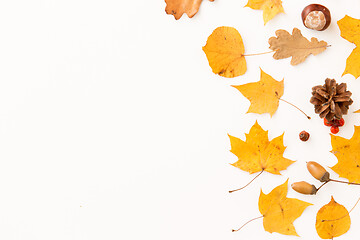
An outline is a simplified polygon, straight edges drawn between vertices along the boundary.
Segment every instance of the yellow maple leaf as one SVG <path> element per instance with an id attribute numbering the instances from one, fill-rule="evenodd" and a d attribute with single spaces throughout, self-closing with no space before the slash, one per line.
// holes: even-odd
<path id="1" fill-rule="evenodd" d="M 335 237 L 341 236 L 349 230 L 351 223 L 349 213 L 346 208 L 342 205 L 336 202 L 333 197 L 332 197 L 330 202 L 322 207 L 318 212 L 316 218 L 316 229 L 319 236 L 323 239 L 332 239 Z"/>
<path id="2" fill-rule="evenodd" d="M 288 198 L 286 197 L 288 190 L 288 179 L 286 182 L 273 189 L 268 195 L 264 194 L 261 189 L 259 200 L 259 210 L 263 217 L 263 225 L 265 230 L 271 233 L 275 232 L 286 235 L 294 235 L 298 236 L 293 223 L 303 212 L 306 208 L 312 204 L 293 198 Z"/>
<path id="3" fill-rule="evenodd" d="M 167 14 L 170 14 L 174 16 L 176 20 L 180 19 L 183 14 L 185 13 L 187 14 L 189 18 L 191 18 L 197 13 L 202 2 L 202 0 L 165 0 L 166 4 L 167 4 L 165 10 Z M 208 0 L 212 2 L 215 0 Z"/>
<path id="4" fill-rule="evenodd" d="M 266 113 L 270 113 L 271 117 L 275 113 L 279 105 L 279 100 L 283 94 L 284 90 L 284 80 L 280 81 L 277 81 L 269 75 L 267 74 L 260 68 L 261 73 L 260 77 L 260 81 L 237 86 L 233 86 L 243 94 L 251 103 L 247 113 L 256 113 L 261 114 Z"/>
<path id="5" fill-rule="evenodd" d="M 291 36 L 291 34 L 285 30 L 280 29 L 275 32 L 277 37 L 271 37 L 268 42 L 269 42 L 270 46 L 269 48 L 277 52 L 273 56 L 274 59 L 282 59 L 292 57 L 291 61 L 291 65 L 296 65 L 303 62 L 311 54 L 316 55 L 326 50 L 327 46 L 327 42 L 323 41 L 319 41 L 313 37 L 310 41 L 303 37 L 300 30 L 296 28 L 294 28 Z"/>
<path id="6" fill-rule="evenodd" d="M 206 55 L 213 72 L 221 76 L 231 78 L 242 75 L 247 71 L 245 58 L 243 55 L 245 50 L 241 36 L 238 31 L 234 28 L 230 27 L 217 27 L 213 32 L 208 38 L 205 46 L 202 48 Z"/>
<path id="7" fill-rule="evenodd" d="M 345 72 L 344 70 L 343 75 L 348 74 L 350 74 L 357 78 L 360 76 L 360 64 L 359 66 L 360 58 L 360 50 L 358 46 L 359 46 L 360 42 L 360 20 L 358 19 L 353 18 L 347 15 L 346 16 L 337 22 L 341 32 L 341 37 L 356 45 L 356 47 L 352 52 L 348 58 L 347 57 Z"/>
<path id="8" fill-rule="evenodd" d="M 283 157 L 283 154 L 286 148 L 283 144 L 283 134 L 275 138 L 270 141 L 268 139 L 268 131 L 264 131 L 256 121 L 247 135 L 246 133 L 246 141 L 242 141 L 241 139 L 228 135 L 230 139 L 231 147 L 231 152 L 238 157 L 238 161 L 232 164 L 231 165 L 247 172 L 252 173 L 263 171 L 266 171 L 273 174 L 280 174 L 280 171 L 284 170 L 290 165 L 295 162 Z"/>
<path id="9" fill-rule="evenodd" d="M 264 25 L 278 14 L 284 12 L 284 11 L 281 0 L 249 0 L 245 7 L 249 7 L 255 10 L 263 10 L 263 15 Z"/>
<path id="10" fill-rule="evenodd" d="M 347 139 L 339 136 L 331 135 L 331 140 L 332 148 L 331 152 L 338 158 L 338 162 L 335 166 L 331 167 L 332 170 L 339 174 L 339 176 L 347 179 L 352 182 L 360 183 L 360 126 L 355 126 L 355 130 L 353 135 L 351 139 Z"/>

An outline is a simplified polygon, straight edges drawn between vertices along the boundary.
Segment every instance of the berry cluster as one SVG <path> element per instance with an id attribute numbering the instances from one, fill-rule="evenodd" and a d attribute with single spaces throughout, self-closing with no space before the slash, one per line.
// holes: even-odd
<path id="1" fill-rule="evenodd" d="M 341 120 L 335 119 L 331 121 L 328 121 L 325 117 L 324 120 L 324 125 L 326 126 L 330 126 L 331 128 L 331 133 L 336 134 L 339 132 L 339 127 L 342 127 L 345 123 L 344 119 L 343 118 L 339 119 Z"/>

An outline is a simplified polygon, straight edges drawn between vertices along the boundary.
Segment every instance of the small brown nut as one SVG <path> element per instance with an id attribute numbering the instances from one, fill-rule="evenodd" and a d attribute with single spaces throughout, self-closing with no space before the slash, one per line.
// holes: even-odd
<path id="1" fill-rule="evenodd" d="M 321 182 L 326 182 L 330 180 L 330 177 L 329 172 L 326 171 L 324 167 L 323 167 L 319 164 L 313 161 L 311 161 L 307 163 L 307 168 L 310 173 L 313 177 L 317 179 Z"/>
<path id="2" fill-rule="evenodd" d="M 303 23 L 305 27 L 319 31 L 322 31 L 326 29 L 330 25 L 331 21 L 331 17 L 329 9 L 322 5 L 318 4 L 310 4 L 304 8 L 301 15 Z"/>
<path id="3" fill-rule="evenodd" d="M 312 195 L 316 194 L 317 190 L 315 186 L 308 183 L 304 181 L 300 181 L 302 182 L 296 182 L 291 185 L 292 188 L 299 193 L 304 194 Z"/>
<path id="4" fill-rule="evenodd" d="M 299 136 L 300 140 L 305 141 L 307 141 L 309 139 L 310 135 L 308 132 L 304 131 L 300 132 Z"/>

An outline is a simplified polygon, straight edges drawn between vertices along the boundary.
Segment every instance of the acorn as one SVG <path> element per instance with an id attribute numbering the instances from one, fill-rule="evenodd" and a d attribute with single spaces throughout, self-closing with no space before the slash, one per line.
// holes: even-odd
<path id="1" fill-rule="evenodd" d="M 301 15 L 304 26 L 310 29 L 316 30 L 318 31 L 322 31 L 328 28 L 331 22 L 331 17 L 329 9 L 322 5 L 318 4 L 310 4 L 304 8 Z"/>
<path id="2" fill-rule="evenodd" d="M 307 163 L 307 168 L 310 173 L 313 177 L 317 179 L 321 182 L 326 182 L 330 180 L 330 176 L 329 172 L 326 171 L 324 167 L 323 167 L 319 164 L 313 161 L 311 161 Z"/>
<path id="3" fill-rule="evenodd" d="M 300 181 L 302 182 L 298 182 L 292 183 L 291 187 L 296 191 L 299 193 L 303 194 L 312 195 L 316 194 L 317 190 L 317 188 L 315 186 L 308 183 L 304 181 Z"/>

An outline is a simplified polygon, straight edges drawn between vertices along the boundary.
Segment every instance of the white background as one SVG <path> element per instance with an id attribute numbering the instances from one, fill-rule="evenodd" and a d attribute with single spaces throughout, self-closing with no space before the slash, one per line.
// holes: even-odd
<path id="1" fill-rule="evenodd" d="M 347 15 L 360 19 L 360 2 L 356 0 L 318 0 L 331 10 L 333 21 L 328 30 L 320 32 L 305 29 L 300 19 L 301 10 L 311 1 L 284 1 L 285 14 L 279 14 L 264 27 L 261 11 L 243 8 L 247 0 L 217 0 L 213 2 L 204 1 L 198 14 L 191 19 L 184 15 L 178 22 L 165 13 L 165 1 L 85 0 L 22 0 L 6 1 L 2 0 L 0 8 L 0 239 L 13 240 L 89 240 L 97 239 L 116 240 L 171 240 L 300 239 L 263 231 L 262 220 L 254 221 L 237 234 L 230 231 L 248 220 L 260 215 L 257 204 L 260 188 L 266 193 L 289 178 L 289 182 L 304 180 L 320 185 L 306 170 L 305 161 L 315 160 L 326 166 L 333 166 L 338 160 L 329 152 L 331 148 L 329 130 L 316 115 L 310 102 L 311 87 L 323 83 L 326 77 L 335 78 L 339 82 L 346 82 L 353 93 L 353 104 L 338 135 L 351 138 L 354 124 L 359 124 L 360 114 L 351 113 L 360 108 L 360 81 L 349 75 L 342 77 L 347 57 L 355 46 L 341 37 L 336 21 Z M 278 28 L 292 31 L 293 27 L 298 27 L 306 38 L 314 37 L 332 44 L 331 48 L 295 67 L 290 65 L 290 59 L 274 60 L 271 54 L 247 58 L 248 69 L 245 75 L 232 79 L 226 79 L 212 73 L 202 47 L 213 30 L 220 26 L 234 26 L 243 37 L 246 53 L 268 52 L 268 40 Z M 245 190 L 230 195 L 227 191 L 246 184 L 253 176 L 229 165 L 237 160 L 230 152 L 228 133 L 243 139 L 256 119 L 265 130 L 269 130 L 270 139 L 285 132 L 284 143 L 287 147 L 284 156 L 295 161 L 280 177 L 265 173 Z M 245 114 L 250 104 L 238 91 L 230 86 L 259 81 L 260 68 L 278 80 L 285 79 L 285 92 L 283 98 L 299 106 L 313 118 L 309 121 L 293 107 L 281 102 L 275 116 Z M 315 196 L 302 196 L 289 189 L 288 195 L 313 203 L 294 224 L 302 239 L 319 239 L 314 228 L 316 212 L 333 197 L 350 210 L 360 195 L 359 187 L 343 185 L 329 184 Z M 337 239 L 355 239 L 359 237 L 360 206 L 351 213 L 352 225 L 349 233 Z M 304 144 L 297 137 L 302 129 L 311 133 L 311 139 Z M 331 177 L 338 178 L 337 174 L 331 171 Z"/>

